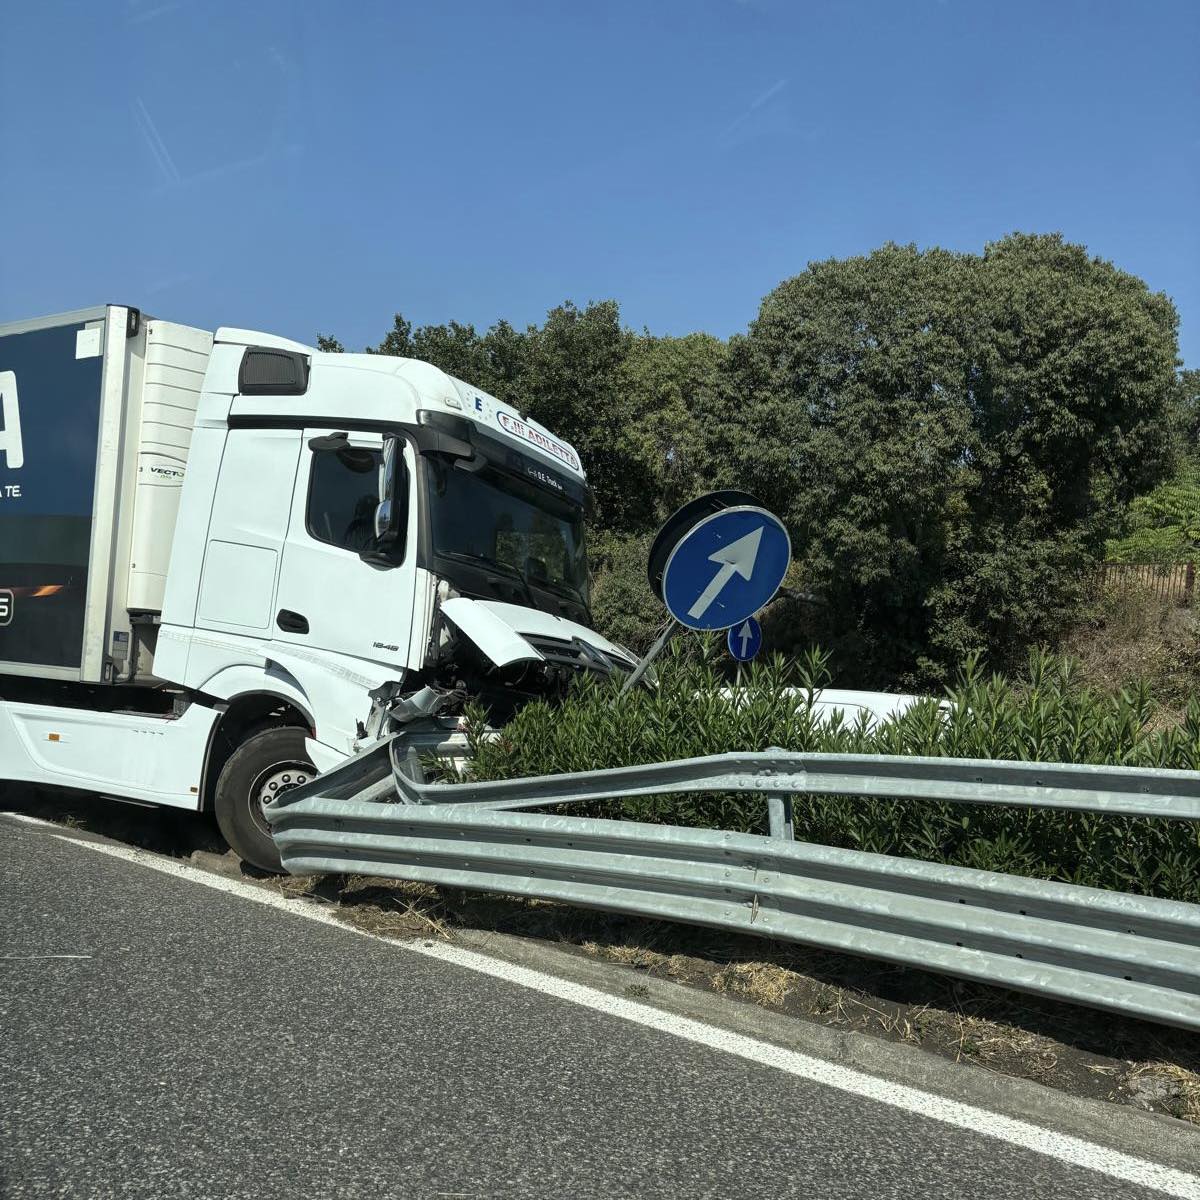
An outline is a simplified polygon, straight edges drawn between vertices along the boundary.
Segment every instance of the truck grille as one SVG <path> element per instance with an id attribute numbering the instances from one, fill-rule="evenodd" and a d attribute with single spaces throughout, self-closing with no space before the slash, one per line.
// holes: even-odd
<path id="1" fill-rule="evenodd" d="M 588 645 L 578 638 L 570 640 L 524 634 L 527 641 L 551 664 L 577 670 L 589 670 L 604 674 L 629 670 L 629 665 L 623 660 Z"/>

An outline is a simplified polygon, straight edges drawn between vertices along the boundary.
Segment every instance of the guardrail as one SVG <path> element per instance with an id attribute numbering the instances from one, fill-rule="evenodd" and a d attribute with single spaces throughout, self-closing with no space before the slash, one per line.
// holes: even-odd
<path id="1" fill-rule="evenodd" d="M 501 892 L 785 938 L 1200 1030 L 1200 906 L 791 841 L 789 802 L 797 792 L 908 796 L 1189 818 L 1200 818 L 1200 777 L 1187 772 L 964 760 L 770 753 L 733 755 L 597 772 L 502 781 L 429 784 L 411 779 L 399 761 L 394 772 L 386 744 L 271 802 L 264 808 L 286 869 L 293 873 L 344 872 L 391 875 L 441 885 Z M 771 837 L 514 810 L 606 798 L 699 791 L 762 792 L 771 814 Z"/>
<path id="2" fill-rule="evenodd" d="M 1052 808 L 1135 816 L 1200 819 L 1200 772 L 1083 764 L 1027 763 L 1009 761 L 896 756 L 807 753 L 771 750 L 758 753 L 737 753 L 595 771 L 497 781 L 425 784 L 398 770 L 395 779 L 400 798 L 407 803 L 476 804 L 497 808 L 518 809 L 604 799 L 700 792 L 838 794 Z"/>

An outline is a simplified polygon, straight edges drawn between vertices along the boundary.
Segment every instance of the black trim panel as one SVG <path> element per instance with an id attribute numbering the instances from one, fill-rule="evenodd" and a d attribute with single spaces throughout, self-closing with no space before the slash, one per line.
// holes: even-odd
<path id="1" fill-rule="evenodd" d="M 239 393 L 245 395 L 302 395 L 307 392 L 309 379 L 309 357 L 301 352 L 269 347 L 247 347 L 241 360 L 238 383 Z"/>
<path id="2" fill-rule="evenodd" d="M 381 432 L 404 432 L 415 433 L 417 427 L 403 422 L 383 422 L 378 420 L 350 419 L 343 416 L 281 414 L 277 415 L 241 415 L 231 414 L 227 419 L 228 428 L 267 429 L 303 429 L 307 427 L 324 427 L 339 430 L 351 430 Z"/>

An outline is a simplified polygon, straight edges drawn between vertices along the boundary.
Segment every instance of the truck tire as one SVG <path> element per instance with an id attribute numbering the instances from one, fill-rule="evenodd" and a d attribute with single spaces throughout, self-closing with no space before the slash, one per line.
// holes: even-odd
<path id="1" fill-rule="evenodd" d="M 295 727 L 275 727 L 251 735 L 229 758 L 219 776 L 215 791 L 214 810 L 219 829 L 232 849 L 245 861 L 264 870 L 281 872 L 281 860 L 262 810 L 262 803 L 311 779 L 316 773 L 305 747 L 305 730 Z"/>

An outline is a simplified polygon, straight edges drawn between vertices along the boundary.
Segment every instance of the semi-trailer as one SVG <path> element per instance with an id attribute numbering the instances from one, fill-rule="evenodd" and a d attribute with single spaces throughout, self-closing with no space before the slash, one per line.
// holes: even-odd
<path id="1" fill-rule="evenodd" d="M 0 780 L 69 787 L 144 803 L 213 812 L 226 839 L 245 860 L 270 870 L 280 862 L 260 806 L 369 745 L 390 719 L 413 717 L 433 745 L 453 744 L 464 701 L 477 696 L 499 724 L 531 698 L 558 695 L 579 672 L 625 671 L 634 657 L 591 628 L 584 529 L 588 484 L 576 449 L 517 409 L 423 361 L 378 355 L 326 353 L 285 338 L 238 328 L 207 331 L 148 316 L 133 306 L 110 305 L 0 326 Z"/>

